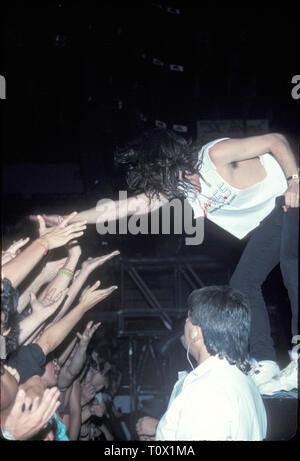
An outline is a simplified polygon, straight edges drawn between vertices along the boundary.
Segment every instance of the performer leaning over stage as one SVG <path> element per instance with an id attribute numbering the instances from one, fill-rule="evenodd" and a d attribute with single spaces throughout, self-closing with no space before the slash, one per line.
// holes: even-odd
<path id="1" fill-rule="evenodd" d="M 268 315 L 261 288 L 264 281 L 275 266 L 280 263 L 283 280 L 288 292 L 292 314 L 292 337 L 298 335 L 298 245 L 299 219 L 299 178 L 296 160 L 286 138 L 280 134 L 275 133 L 238 139 L 223 138 L 215 140 L 201 147 L 184 139 L 170 130 L 156 129 L 146 132 L 117 154 L 117 161 L 128 166 L 127 180 L 130 189 L 136 191 L 136 196 L 117 202 L 118 218 L 135 213 L 138 207 L 140 215 L 162 207 L 170 198 L 185 197 L 193 207 L 195 219 L 203 215 L 239 239 L 247 238 L 248 242 L 229 284 L 245 294 L 251 306 L 250 354 L 252 367 L 249 373 L 262 393 L 272 393 L 297 387 L 297 356 L 293 358 L 288 366 L 282 372 L 276 362 L 276 356 L 271 334 Z M 95 208 L 78 213 L 74 221 L 85 219 L 90 223 L 115 220 L 115 208 L 108 205 L 102 214 Z M 58 216 L 45 216 L 47 225 L 57 224 Z M 276 206 L 276 199 L 283 195 L 283 206 Z"/>

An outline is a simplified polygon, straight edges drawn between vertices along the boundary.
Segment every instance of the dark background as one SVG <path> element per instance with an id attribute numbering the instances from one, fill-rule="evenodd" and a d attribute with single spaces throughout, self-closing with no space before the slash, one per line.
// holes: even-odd
<path id="1" fill-rule="evenodd" d="M 183 125 L 188 130 L 182 135 L 193 139 L 202 134 L 197 129 L 197 120 L 240 120 L 245 125 L 242 135 L 257 134 L 247 131 L 246 120 L 267 119 L 269 132 L 281 132 L 287 136 L 295 152 L 299 152 L 300 101 L 292 98 L 292 76 L 299 74 L 299 36 L 297 14 L 292 9 L 248 7 L 238 8 L 204 7 L 196 2 L 159 0 L 140 3 L 105 1 L 80 1 L 7 2 L 2 12 L 2 50 L 0 73 L 6 80 L 6 100 L 0 100 L 2 112 L 1 134 L 2 154 L 2 213 L 3 247 L 16 238 L 36 235 L 36 227 L 26 219 L 30 213 L 54 212 L 64 214 L 93 207 L 101 197 L 117 198 L 119 190 L 125 190 L 124 174 L 114 168 L 113 153 L 116 146 L 127 141 L 145 128 L 164 122 L 169 129 L 174 125 Z M 182 237 L 118 236 L 100 238 L 92 225 L 81 242 L 85 257 L 98 255 L 119 248 L 123 256 L 172 256 L 185 253 Z M 272 321 L 280 358 L 284 364 L 287 358 L 285 351 L 289 346 L 289 304 L 278 267 L 266 281 L 264 290 Z M 225 265 L 224 283 L 235 266 L 244 244 L 210 223 L 206 223 L 204 244 L 192 252 L 211 256 L 217 263 Z M 113 263 L 100 273 L 103 283 L 115 283 L 119 276 L 118 263 Z M 119 310 L 120 305 L 117 293 L 101 309 Z M 206 274 L 206 284 L 216 282 L 214 273 Z M 182 67 L 171 70 L 172 63 Z"/>

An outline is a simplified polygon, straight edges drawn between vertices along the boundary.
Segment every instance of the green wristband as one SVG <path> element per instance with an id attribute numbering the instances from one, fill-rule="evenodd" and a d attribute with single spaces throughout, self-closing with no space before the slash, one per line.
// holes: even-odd
<path id="1" fill-rule="evenodd" d="M 62 269 L 61 269 L 57 272 L 63 274 L 67 276 L 71 279 L 73 278 L 73 273 L 69 271 Z"/>

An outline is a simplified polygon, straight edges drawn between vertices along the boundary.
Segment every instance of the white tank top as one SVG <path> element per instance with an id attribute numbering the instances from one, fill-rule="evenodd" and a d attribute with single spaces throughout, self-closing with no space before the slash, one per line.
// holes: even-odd
<path id="1" fill-rule="evenodd" d="M 199 154 L 199 159 L 202 163 L 199 170 L 202 176 L 200 180 L 202 192 L 199 192 L 189 185 L 186 197 L 193 209 L 195 218 L 205 216 L 210 220 L 218 225 L 239 239 L 244 237 L 252 230 L 257 227 L 264 218 L 274 209 L 276 197 L 281 195 L 287 190 L 287 182 L 283 171 L 276 159 L 269 153 L 261 154 L 259 158 L 266 172 L 266 178 L 259 182 L 245 189 L 238 189 L 230 185 L 221 177 L 216 168 L 209 155 L 209 148 L 218 142 L 230 138 L 221 138 L 213 141 L 203 146 Z"/>

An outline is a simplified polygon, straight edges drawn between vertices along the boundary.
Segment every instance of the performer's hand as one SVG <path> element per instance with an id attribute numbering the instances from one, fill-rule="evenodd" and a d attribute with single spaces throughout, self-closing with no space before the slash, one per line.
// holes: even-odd
<path id="1" fill-rule="evenodd" d="M 283 209 L 286 213 L 289 207 L 294 208 L 300 207 L 299 206 L 299 180 L 297 179 L 291 179 L 288 184 L 288 188 L 284 195 L 285 197 L 285 206 L 284 204 Z"/>
<path id="2" fill-rule="evenodd" d="M 44 220 L 45 224 L 50 227 L 56 226 L 62 222 L 62 220 L 67 216 L 57 215 L 48 215 L 42 214 L 44 215 L 41 215 Z M 29 215 L 29 219 L 34 222 L 38 223 L 39 221 L 38 215 Z"/>

